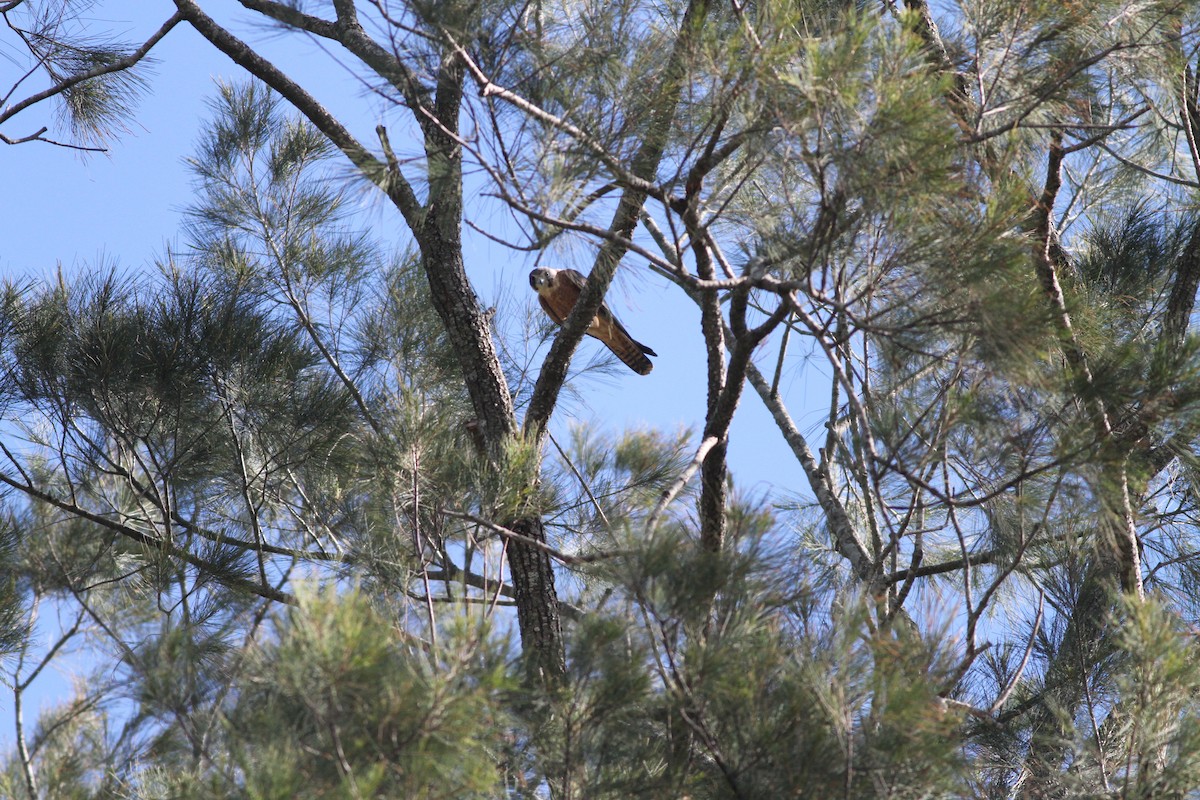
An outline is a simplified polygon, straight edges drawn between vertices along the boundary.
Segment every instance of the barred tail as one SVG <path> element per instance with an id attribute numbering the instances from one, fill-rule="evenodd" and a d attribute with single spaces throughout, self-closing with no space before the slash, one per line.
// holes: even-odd
<path id="1" fill-rule="evenodd" d="M 647 354 L 656 355 L 651 349 L 626 336 L 613 341 L 604 341 L 610 350 L 624 363 L 641 376 L 649 374 L 653 368 L 652 362 L 647 358 Z"/>
<path id="2" fill-rule="evenodd" d="M 618 358 L 639 375 L 648 375 L 654 367 L 646 355 L 658 356 L 655 352 L 648 347 L 634 340 L 606 306 L 602 305 L 601 309 L 589 328 L 587 333 L 603 342 Z"/>

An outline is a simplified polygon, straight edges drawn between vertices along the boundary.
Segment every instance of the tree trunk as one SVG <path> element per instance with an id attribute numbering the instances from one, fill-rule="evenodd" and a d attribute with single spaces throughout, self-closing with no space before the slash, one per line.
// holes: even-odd
<path id="1" fill-rule="evenodd" d="M 462 94 L 463 69 L 456 55 L 445 56 L 439 72 L 435 109 L 441 125 L 427 129 L 425 145 L 431 179 L 423 226 L 416 232 L 434 306 L 450 336 L 482 435 L 486 459 L 497 465 L 509 438 L 521 435 L 508 387 L 493 344 L 489 324 L 466 275 L 462 252 L 462 150 L 456 138 Z M 532 677 L 547 685 L 557 682 L 565 670 L 560 616 L 552 566 L 548 553 L 535 545 L 513 540 L 507 550 L 523 650 Z M 538 517 L 529 517 L 510 523 L 511 529 L 538 542 L 545 542 L 544 526 Z"/>
<path id="2" fill-rule="evenodd" d="M 531 683 L 554 686 L 566 672 L 559 607 L 549 555 L 544 549 L 519 541 L 510 541 L 507 551 L 527 669 Z M 544 524 L 540 518 L 530 517 L 513 523 L 513 531 L 539 542 L 545 542 Z"/>

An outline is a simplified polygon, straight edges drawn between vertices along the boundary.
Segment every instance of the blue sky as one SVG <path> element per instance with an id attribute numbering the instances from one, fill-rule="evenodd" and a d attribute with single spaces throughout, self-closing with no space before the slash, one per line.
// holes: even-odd
<path id="1" fill-rule="evenodd" d="M 113 264 L 130 271 L 148 269 L 170 248 L 182 247 L 180 219 L 191 198 L 192 186 L 184 158 L 190 154 L 208 115 L 205 101 L 214 95 L 215 80 L 241 81 L 245 74 L 185 26 L 179 26 L 158 46 L 149 88 L 126 132 L 105 154 L 86 155 L 39 143 L 0 147 L 5 190 L 0 221 L 0 278 L 52 277 L 60 264 L 67 273 Z M 680 291 L 652 273 L 634 257 L 627 257 L 609 301 L 632 333 L 659 353 L 652 375 L 641 377 L 630 372 L 581 386 L 588 408 L 560 408 L 551 430 L 562 431 L 572 414 L 613 427 L 702 428 L 705 402 L 705 375 L 698 312 Z M 236 23 L 232 30 L 266 51 L 313 92 L 366 143 L 375 143 L 373 128 L 381 121 L 398 130 L 401 111 L 386 108 L 313 43 Z M 766 488 L 809 495 L 803 475 L 753 391 L 748 389 L 733 429 L 730 457 L 735 479 L 756 494 Z M 535 254 L 513 253 L 468 232 L 468 269 L 482 302 L 515 312 L 536 302 L 526 278 L 535 261 Z M 822 404 L 828 402 L 828 381 L 814 365 L 802 363 L 803 352 L 793 336 L 793 353 L 782 389 L 803 432 L 810 433 L 824 423 Z M 99 29 L 130 40 L 142 40 L 172 12 L 171 3 L 126 0 L 100 3 L 89 15 Z M 407 244 L 400 215 L 375 194 L 360 193 L 360 224 L 399 249 Z M 50 104 L 17 116 L 2 129 L 9 136 L 23 136 L 54 120 Z M 33 695 L 27 725 L 36 717 L 36 706 L 62 697 L 69 687 L 60 676 L 47 675 Z M 11 42 L 0 32 L 0 85 L 7 87 L 19 72 L 11 57 Z M 11 696 L 0 691 L 0 752 L 12 744 Z M 575 246 L 573 267 L 587 269 L 588 248 Z M 485 216 L 497 212 L 476 201 L 468 204 L 467 214 Z M 576 357 L 588 357 L 602 346 L 587 338 Z M 236 5 L 227 1 L 204 4 L 215 15 Z M 556 265 L 544 255 L 541 264 Z"/>

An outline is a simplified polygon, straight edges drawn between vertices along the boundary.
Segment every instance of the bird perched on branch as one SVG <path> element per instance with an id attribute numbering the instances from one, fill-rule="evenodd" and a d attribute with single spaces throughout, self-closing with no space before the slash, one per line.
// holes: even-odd
<path id="1" fill-rule="evenodd" d="M 587 280 L 585 276 L 573 269 L 555 269 L 541 267 L 530 272 L 530 285 L 538 293 L 541 306 L 552 320 L 561 325 L 573 309 Z M 586 332 L 606 345 L 617 357 L 638 374 L 645 375 L 651 372 L 653 365 L 646 356 L 658 356 L 652 349 L 634 340 L 606 304 L 602 303 Z"/>

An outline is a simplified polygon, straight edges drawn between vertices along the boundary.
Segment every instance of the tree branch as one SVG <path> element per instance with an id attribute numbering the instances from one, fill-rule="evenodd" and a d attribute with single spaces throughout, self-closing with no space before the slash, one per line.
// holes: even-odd
<path id="1" fill-rule="evenodd" d="M 803 436 L 796 426 L 779 397 L 771 391 L 771 387 L 755 364 L 751 363 L 747 368 L 747 377 L 775 421 L 777 426 L 803 469 L 813 492 L 824 514 L 837 551 L 846 559 L 855 575 L 860 581 L 869 582 L 874 574 L 872 560 L 860 540 L 845 508 L 832 489 L 826 472 L 819 466 Z"/>
<path id="2" fill-rule="evenodd" d="M 396 53 L 391 52 L 369 36 L 359 21 L 352 1 L 340 0 L 334 3 L 336 21 L 330 21 L 304 13 L 294 6 L 268 0 L 239 0 L 242 6 L 282 23 L 338 43 L 400 92 L 426 137 L 435 121 L 434 113 L 424 99 L 428 93 L 426 88 Z"/>
<path id="3" fill-rule="evenodd" d="M 143 59 L 160 40 L 184 18 L 183 12 L 177 10 L 166 22 L 139 47 L 128 55 L 115 61 L 63 79 L 44 90 L 0 110 L 0 125 L 31 106 L 62 93 L 83 82 L 114 73 L 130 69 Z M 23 139 L 12 140 L 5 137 L 4 142 L 12 144 L 41 138 L 39 133 Z M 44 127 L 40 133 L 46 132 Z"/>
<path id="4" fill-rule="evenodd" d="M 419 227 L 423 220 L 423 209 L 410 184 L 400 175 L 391 175 L 384 164 L 377 159 L 326 109 L 310 94 L 273 64 L 231 33 L 219 25 L 192 0 L 174 0 L 183 18 L 199 33 L 222 52 L 280 94 L 324 134 L 360 171 L 366 178 L 384 190 L 393 201 L 411 227 Z"/>
<path id="5" fill-rule="evenodd" d="M 666 507 L 670 504 L 700 467 L 710 451 L 720 441 L 714 436 L 709 436 L 702 441 L 693 459 L 670 486 L 663 490 L 658 502 L 646 520 L 645 529 L 649 535 L 657 528 L 660 518 Z"/>
<path id="6" fill-rule="evenodd" d="M 600 247 L 587 281 L 572 311 L 564 321 L 553 343 L 537 379 L 525 418 L 524 432 L 540 442 L 567 373 L 567 364 L 603 301 L 625 249 L 614 237 Z M 667 66 L 658 84 L 657 102 L 644 130 L 643 141 L 631 163 L 630 173 L 645 181 L 652 181 L 662 158 L 682 91 L 685 61 L 702 29 L 711 0 L 690 0 L 682 19 Z M 648 192 L 633 186 L 626 186 L 609 227 L 611 233 L 630 239 Z"/>
<path id="7" fill-rule="evenodd" d="M 224 585 L 269 599 L 291 605 L 297 604 L 295 597 L 268 585 L 261 585 L 239 578 L 223 575 L 212 563 L 157 537 L 150 536 L 105 516 L 85 509 L 71 502 L 61 500 L 32 486 L 17 481 L 0 472 L 0 482 L 13 488 L 33 499 L 39 500 L 55 508 L 113 531 L 146 547 L 180 559 L 202 571 Z"/>

